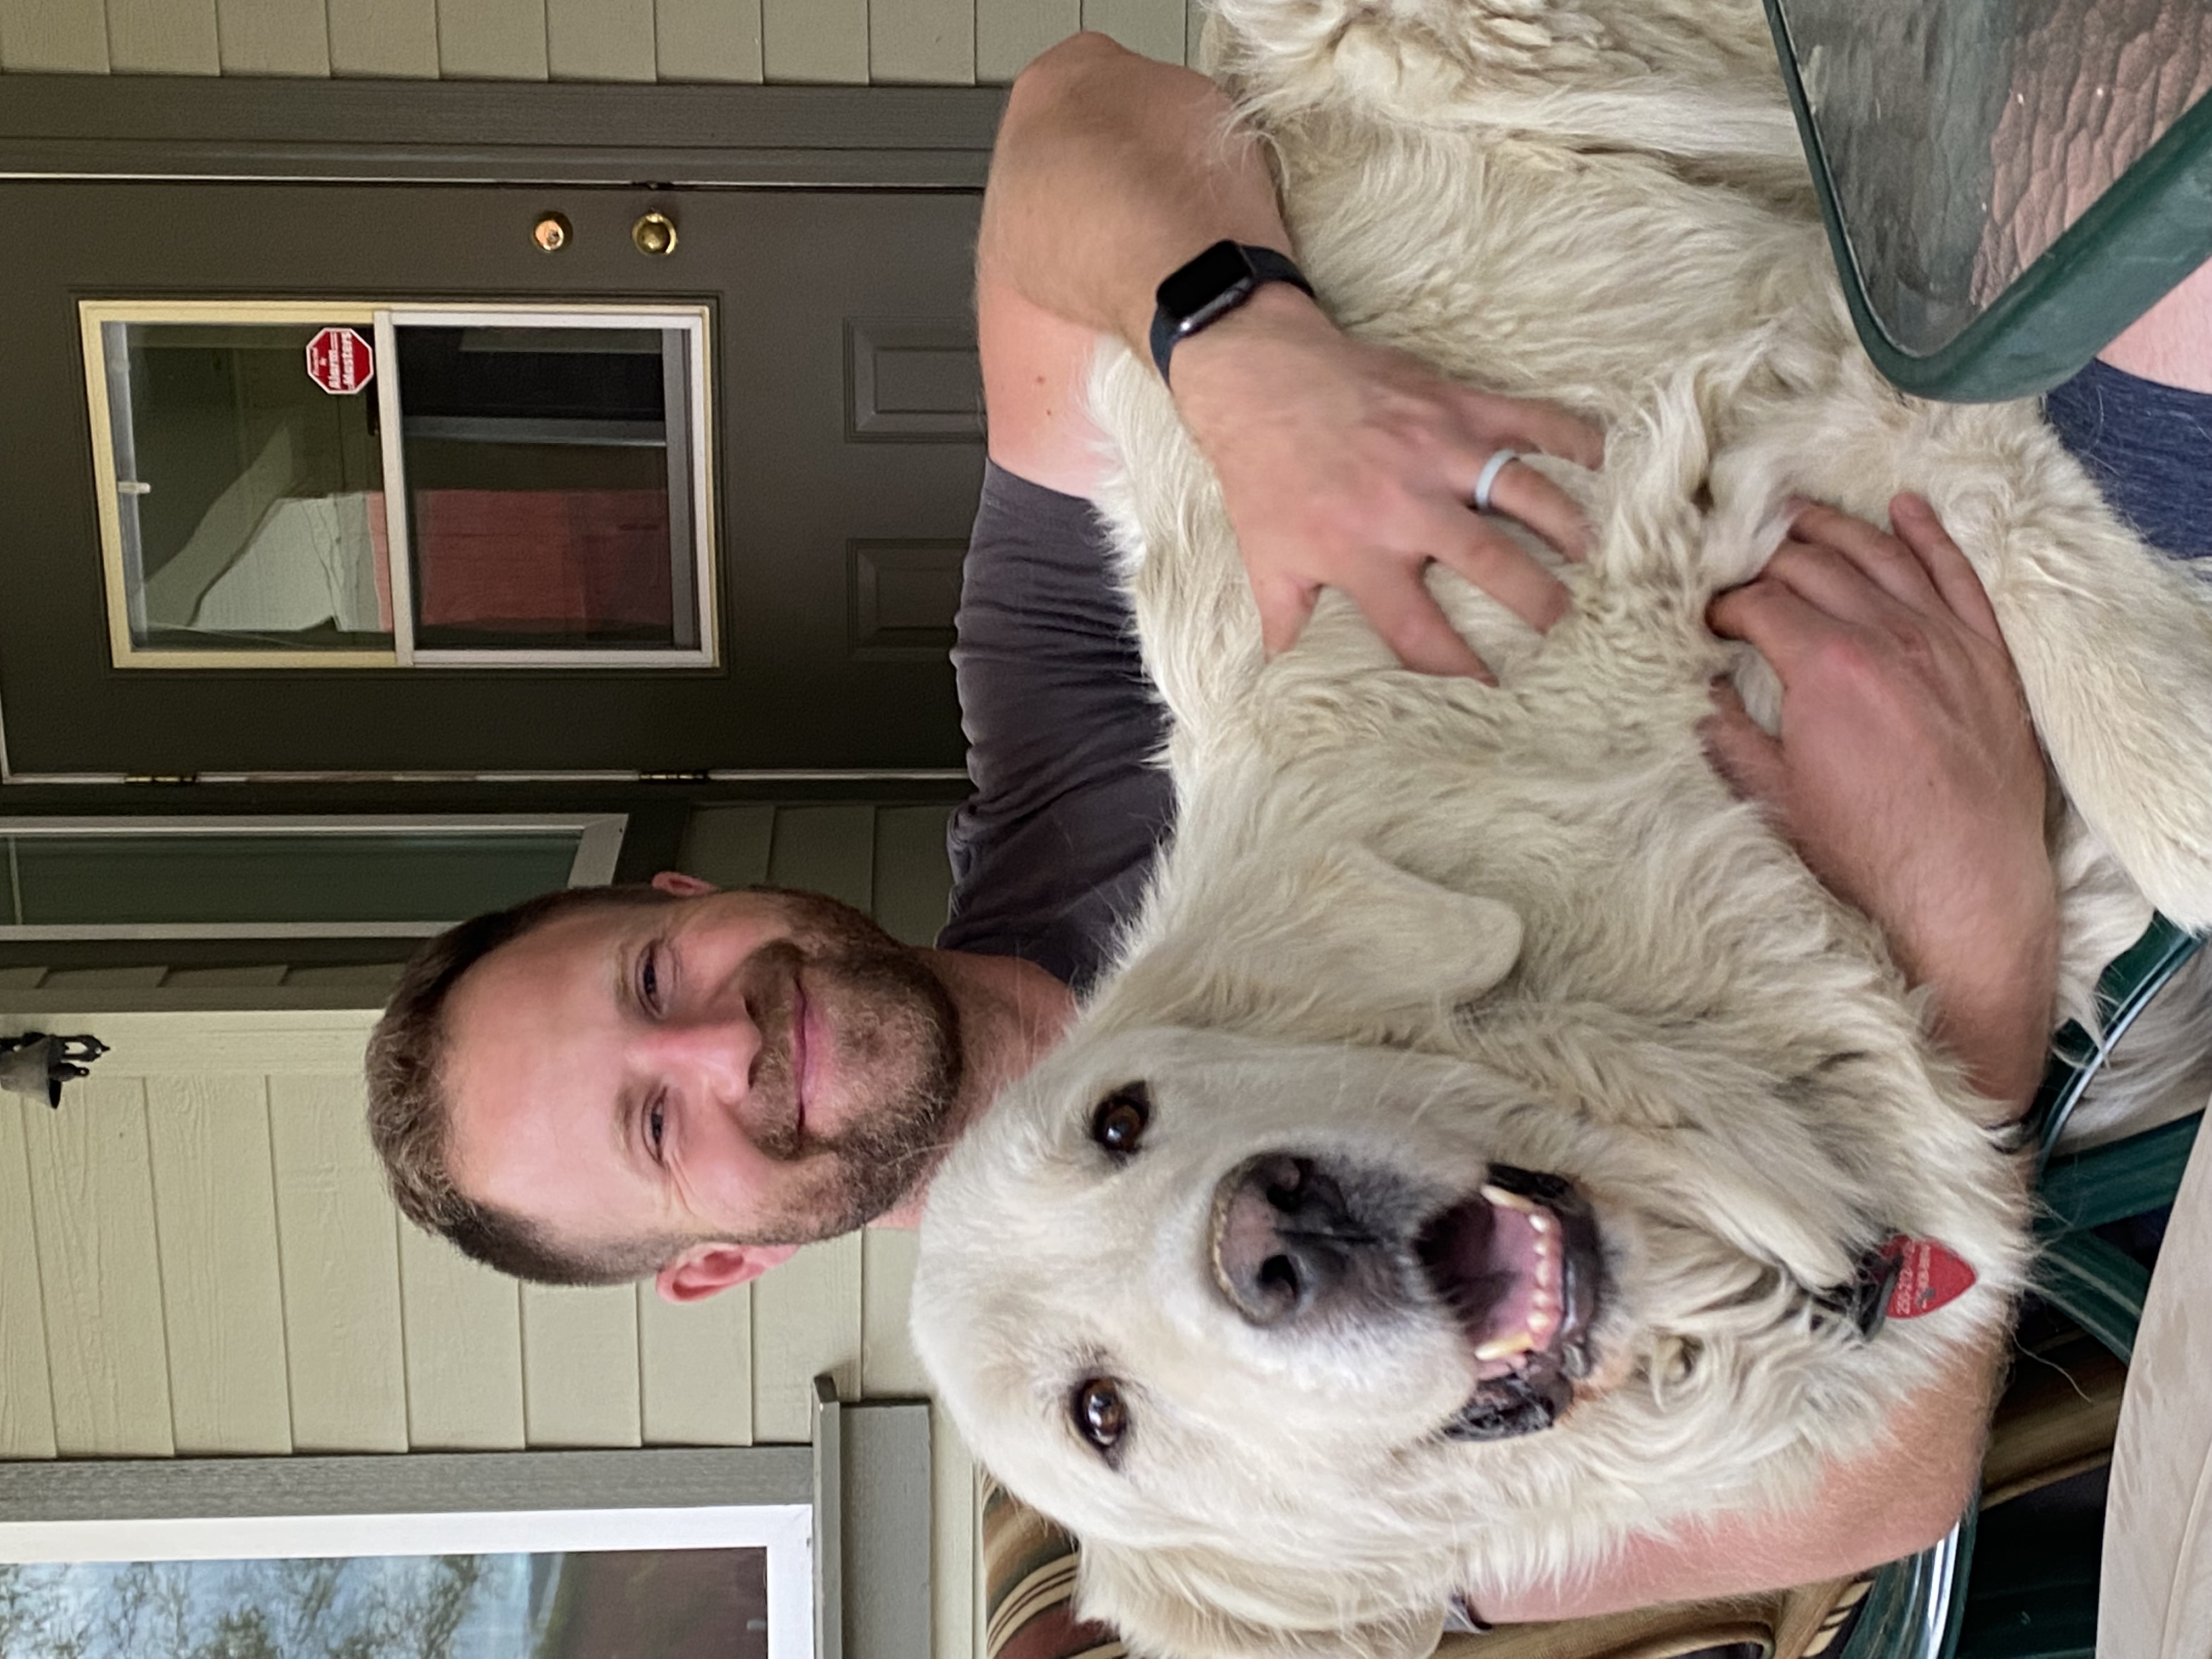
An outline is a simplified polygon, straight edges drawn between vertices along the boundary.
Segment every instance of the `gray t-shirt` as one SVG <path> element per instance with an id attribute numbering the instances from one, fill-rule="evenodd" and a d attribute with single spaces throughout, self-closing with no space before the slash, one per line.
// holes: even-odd
<path id="1" fill-rule="evenodd" d="M 954 881 L 949 921 L 937 940 L 943 948 L 1021 957 L 1036 963 L 1080 992 L 1095 978 L 1135 905 L 1173 814 L 1170 781 L 1153 762 L 1165 738 L 1165 714 L 1141 665 L 1130 607 L 1111 570 L 1111 547 L 1090 504 L 988 465 L 965 568 L 953 655 L 974 793 L 954 814 L 947 836 Z"/>

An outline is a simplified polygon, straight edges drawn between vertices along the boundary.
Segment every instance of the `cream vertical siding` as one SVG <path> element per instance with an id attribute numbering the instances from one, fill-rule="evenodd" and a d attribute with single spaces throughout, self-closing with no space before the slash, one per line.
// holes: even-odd
<path id="1" fill-rule="evenodd" d="M 684 1308 L 663 1304 L 647 1285 L 590 1291 L 526 1288 L 478 1267 L 402 1222 L 387 1199 L 364 1130 L 361 1048 L 374 1011 L 9 1015 L 8 990 L 158 987 L 161 969 L 14 974 L 0 990 L 0 1030 L 92 1030 L 112 1046 L 88 1081 L 71 1085 L 62 1109 L 0 1094 L 0 1457 L 276 1454 L 805 1442 L 811 1377 L 828 1370 L 848 1398 L 924 1393 L 904 1330 L 914 1241 L 908 1234 L 859 1235 L 811 1248 L 759 1283 Z M 946 808 L 855 805 L 708 808 L 692 817 L 680 863 L 723 885 L 770 880 L 833 892 L 871 910 L 901 938 L 925 943 L 942 920 L 949 880 L 942 848 Z M 958 1441 L 937 1426 L 933 1576 L 939 1659 L 966 1659 L 975 1642 L 973 1475 Z M 274 968 L 220 973 L 271 985 L 289 977 Z"/>
<path id="2" fill-rule="evenodd" d="M 921 1393 L 903 1328 L 913 1243 L 908 1234 L 856 1235 L 809 1249 L 756 1285 L 683 1308 L 661 1302 L 648 1285 L 581 1291 L 517 1285 L 414 1231 L 391 1207 L 363 1129 L 358 1055 L 373 1011 L 353 1012 L 38 1015 L 38 1023 L 97 1032 L 113 1046 L 91 1079 L 71 1085 L 62 1109 L 0 1095 L 0 1456 L 229 1455 L 805 1442 L 811 1377 L 829 1370 L 847 1398 Z M 223 1066 L 272 1069 L 204 1071 L 207 1045 L 186 1029 L 222 1022 Z"/>
<path id="3" fill-rule="evenodd" d="M 0 71 L 278 76 L 881 84 L 1004 84 L 1036 52 L 1081 27 L 1099 30 L 1150 56 L 1182 63 L 1194 47 L 1200 0 L 0 0 Z"/>

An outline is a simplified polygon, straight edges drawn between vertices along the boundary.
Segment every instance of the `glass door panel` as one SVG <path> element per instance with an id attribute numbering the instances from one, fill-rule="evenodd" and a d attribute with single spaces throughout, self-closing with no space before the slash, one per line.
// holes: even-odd
<path id="1" fill-rule="evenodd" d="M 106 420 L 96 419 L 113 453 L 101 502 L 114 545 L 110 573 L 111 630 L 118 661 L 145 653 L 237 666 L 244 655 L 348 666 L 393 661 L 382 493 L 382 458 L 373 398 L 329 395 L 302 370 L 308 343 L 334 319 L 319 312 L 313 320 L 194 321 L 107 319 L 98 322 Z"/>
<path id="2" fill-rule="evenodd" d="M 402 465 L 407 480 L 412 660 L 459 665 L 711 663 L 709 566 L 695 526 L 708 523 L 704 487 L 702 319 L 581 313 L 572 315 L 390 313 Z"/>

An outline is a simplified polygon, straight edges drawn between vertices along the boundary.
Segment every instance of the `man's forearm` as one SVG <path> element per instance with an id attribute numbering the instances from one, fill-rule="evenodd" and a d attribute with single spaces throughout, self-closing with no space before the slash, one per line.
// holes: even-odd
<path id="1" fill-rule="evenodd" d="M 1509 1622 L 1590 1616 L 1662 1603 L 1752 1594 L 1845 1576 L 1925 1548 L 1950 1528 L 1971 1499 L 1978 1476 L 1993 1401 L 2008 1355 L 2009 1333 L 2001 1330 L 1954 1355 L 1936 1381 L 1905 1403 L 1883 1443 L 1853 1462 L 1830 1465 L 1810 1502 L 1790 1512 L 1729 1516 L 1631 1541 L 1607 1567 L 1589 1579 L 1533 1589 L 1475 1607 L 1486 1619 Z M 2013 1079 L 1998 1103 L 2009 1119 L 2029 1106 L 2037 1073 L 2020 1054 L 2022 1029 L 2034 1030 L 2031 1053 L 2039 1054 L 2043 1027 L 2016 1007 L 1955 1023 L 1949 1033 L 1954 1054 L 1976 1079 Z M 2047 1007 L 2047 993 L 2022 992 L 2028 1006 Z"/>
<path id="2" fill-rule="evenodd" d="M 1062 43 L 1024 69 L 1012 91 L 994 155 L 979 244 L 979 282 L 1002 284 L 1058 318 L 1142 348 L 1150 326 L 1155 288 L 1165 275 L 1214 241 L 1225 238 L 1289 250 L 1270 175 L 1259 146 L 1234 121 L 1228 99 L 1204 76 L 1127 52 L 1103 36 L 1087 33 Z"/>
<path id="3" fill-rule="evenodd" d="M 1682 1526 L 1665 1537 L 1638 1537 L 1589 1577 L 1474 1602 L 1476 1612 L 1494 1622 L 1514 1622 L 1593 1616 L 1669 1602 L 1725 1598 L 1843 1577 L 1923 1549 L 1949 1530 L 1971 1499 L 1979 1468 L 1994 1390 L 2007 1344 L 2001 1334 L 1956 1355 L 1941 1376 L 1897 1413 L 1889 1437 L 1872 1454 L 1827 1470 L 1813 1500 L 1791 1511 L 1734 1516 Z"/>

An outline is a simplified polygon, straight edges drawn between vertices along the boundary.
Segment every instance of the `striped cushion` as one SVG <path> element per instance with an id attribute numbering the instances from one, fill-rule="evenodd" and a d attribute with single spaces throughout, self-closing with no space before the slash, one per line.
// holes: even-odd
<path id="1" fill-rule="evenodd" d="M 1125 1659 L 1126 1646 L 1109 1627 L 1076 1618 L 1073 1608 L 1079 1549 L 1075 1540 L 1042 1515 L 1014 1498 L 986 1476 L 981 1534 L 984 1559 L 986 1627 L 983 1659 Z"/>
<path id="2" fill-rule="evenodd" d="M 1079 1546 L 1073 1537 L 984 1476 L 981 1529 L 987 1620 L 982 1659 L 1127 1659 L 1125 1644 L 1109 1627 L 1073 1615 Z M 1674 1607 L 1590 1620 L 1503 1627 L 1488 1636 L 1446 1636 L 1438 1659 L 1764 1659 L 1775 1650 L 1771 1626 L 1784 1607 L 1769 1607 L 1762 1618 L 1749 1606 Z M 1779 1601 L 1802 1612 L 1783 1621 L 1802 1625 L 1805 1613 L 1815 1613 L 1790 1659 L 1833 1659 L 1872 1581 L 1864 1579 L 1784 1594 Z"/>

